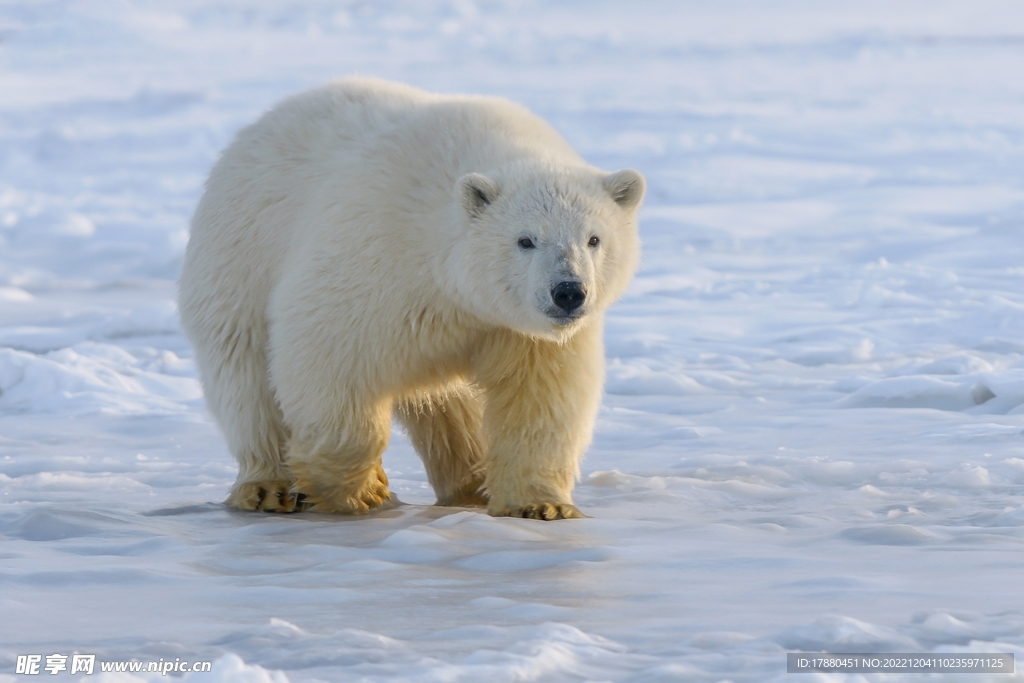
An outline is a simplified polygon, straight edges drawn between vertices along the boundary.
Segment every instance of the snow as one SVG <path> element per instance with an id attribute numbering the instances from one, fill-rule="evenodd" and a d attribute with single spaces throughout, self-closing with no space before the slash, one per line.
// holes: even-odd
<path id="1" fill-rule="evenodd" d="M 213 660 L 213 672 L 187 675 L 188 681 L 783 681 L 786 651 L 1024 652 L 1024 116 L 1023 7 L 1016 2 L 752 3 L 470 1 L 397 3 L 52 0 L 0 6 L 0 557 L 0 681 L 13 680 L 17 654 L 95 653 L 98 660 Z M 589 161 L 609 169 L 639 167 L 650 184 L 641 224 L 646 256 L 634 284 L 607 319 L 608 388 L 575 500 L 591 519 L 553 523 L 491 518 L 476 511 L 438 508 L 408 440 L 396 431 L 384 462 L 402 506 L 361 518 L 243 514 L 221 506 L 236 468 L 204 405 L 189 347 L 179 328 L 173 299 L 190 217 L 207 172 L 234 132 L 286 95 L 348 73 L 373 74 L 440 91 L 501 94 L 522 102 L 550 120 Z M 885 680 L 1024 680 L 1018 675 L 890 675 Z M 98 673 L 83 680 L 138 683 L 162 676 Z M 818 681 L 882 680 L 878 675 L 804 675 Z"/>

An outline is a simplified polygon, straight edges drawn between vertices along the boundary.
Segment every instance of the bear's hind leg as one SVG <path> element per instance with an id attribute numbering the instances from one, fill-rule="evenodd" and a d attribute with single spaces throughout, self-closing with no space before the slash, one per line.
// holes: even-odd
<path id="1" fill-rule="evenodd" d="M 198 330 L 192 334 L 208 407 L 216 418 L 239 465 L 238 476 L 225 503 L 240 509 L 282 512 L 291 512 L 301 509 L 301 500 L 291 491 L 292 480 L 283 461 L 283 450 L 288 437 L 288 431 L 269 385 L 265 352 L 265 334 L 259 324 L 226 326 L 215 331 L 203 329 L 188 316 L 182 318 Z"/>
<path id="2" fill-rule="evenodd" d="M 467 385 L 457 385 L 439 393 L 408 398 L 397 405 L 399 418 L 424 463 L 429 480 L 437 495 L 437 506 L 487 506 L 487 496 L 481 492 L 484 481 L 482 462 L 484 456 L 483 423 L 484 405 L 477 393 Z"/>

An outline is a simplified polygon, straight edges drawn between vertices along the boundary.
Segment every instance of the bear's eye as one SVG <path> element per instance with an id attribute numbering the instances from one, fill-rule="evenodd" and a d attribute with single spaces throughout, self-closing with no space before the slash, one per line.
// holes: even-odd
<path id="1" fill-rule="evenodd" d="M 593 247 L 597 246 L 600 242 L 599 238 L 596 236 L 592 236 L 589 241 L 588 244 L 589 246 Z"/>
<path id="2" fill-rule="evenodd" d="M 519 247 L 523 249 L 531 249 L 535 248 L 534 242 L 529 238 L 523 237 L 518 242 Z"/>

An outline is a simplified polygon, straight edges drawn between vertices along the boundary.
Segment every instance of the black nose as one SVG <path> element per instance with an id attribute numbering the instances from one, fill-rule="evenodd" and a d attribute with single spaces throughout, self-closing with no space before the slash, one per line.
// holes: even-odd
<path id="1" fill-rule="evenodd" d="M 552 299 L 556 305 L 567 313 L 571 313 L 580 307 L 585 302 L 586 294 L 580 283 L 566 281 L 558 284 L 552 289 L 551 293 Z"/>

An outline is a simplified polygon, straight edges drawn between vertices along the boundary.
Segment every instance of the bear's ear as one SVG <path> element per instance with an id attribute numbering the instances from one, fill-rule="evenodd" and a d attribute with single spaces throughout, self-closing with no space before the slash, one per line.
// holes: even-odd
<path id="1" fill-rule="evenodd" d="M 471 217 L 475 217 L 482 213 L 494 200 L 499 194 L 498 186 L 490 178 L 478 173 L 470 173 L 460 178 L 457 182 L 457 193 L 464 209 Z"/>
<path id="2" fill-rule="evenodd" d="M 603 182 L 604 187 L 618 205 L 627 210 L 636 208 L 643 198 L 645 191 L 645 181 L 643 177 L 638 171 L 631 169 L 624 169 L 607 176 Z"/>

